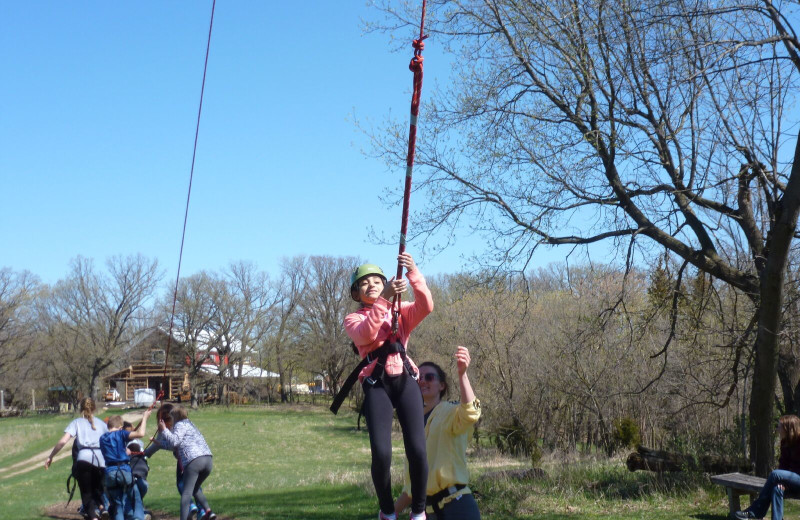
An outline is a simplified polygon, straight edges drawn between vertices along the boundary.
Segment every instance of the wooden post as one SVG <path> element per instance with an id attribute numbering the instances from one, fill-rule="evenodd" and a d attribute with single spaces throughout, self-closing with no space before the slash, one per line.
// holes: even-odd
<path id="1" fill-rule="evenodd" d="M 735 512 L 740 511 L 740 501 L 738 491 L 733 489 L 734 488 L 727 488 L 727 492 L 729 500 L 729 517 L 734 518 Z"/>
<path id="2" fill-rule="evenodd" d="M 31 390 L 32 398 L 32 410 L 36 410 L 35 394 L 35 390 L 33 389 Z"/>
<path id="3" fill-rule="evenodd" d="M 4 390 L 0 389 L 0 411 L 2 411 L 5 409 L 4 400 Z"/>

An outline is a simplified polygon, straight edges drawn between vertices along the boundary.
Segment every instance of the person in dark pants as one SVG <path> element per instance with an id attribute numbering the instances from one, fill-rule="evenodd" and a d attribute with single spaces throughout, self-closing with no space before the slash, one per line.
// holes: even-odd
<path id="1" fill-rule="evenodd" d="M 171 415 L 174 405 L 170 403 L 163 403 L 158 412 L 157 417 L 159 421 L 163 420 L 165 424 L 166 430 L 172 430 L 173 424 L 173 420 Z M 177 448 L 170 450 L 176 460 L 176 485 L 179 495 L 183 495 L 184 488 L 183 477 L 183 468 L 180 461 L 180 457 Z M 144 454 L 147 459 L 151 458 L 157 451 L 164 449 L 161 444 L 161 434 L 158 433 L 149 447 L 145 449 Z M 188 517 L 191 520 L 197 518 L 203 518 L 205 511 L 198 508 L 196 504 L 192 501 Z M 202 487 L 198 489 L 202 494 Z"/>
<path id="2" fill-rule="evenodd" d="M 198 506 L 204 511 L 201 520 L 215 520 L 218 516 L 213 512 L 201 488 L 202 484 L 212 471 L 213 467 L 211 451 L 203 436 L 197 428 L 188 418 L 188 414 L 185 408 L 181 406 L 176 406 L 171 413 L 174 424 L 172 430 L 168 429 L 164 419 L 159 421 L 160 444 L 167 449 L 177 449 L 180 463 L 183 468 L 183 488 L 181 496 L 180 520 L 188 520 L 190 515 L 193 496 Z"/>
<path id="3" fill-rule="evenodd" d="M 771 520 L 783 520 L 783 512 L 784 492 L 788 489 L 795 491 L 800 491 L 800 418 L 794 415 L 785 415 L 779 418 L 777 429 L 780 441 L 780 448 L 779 467 L 770 473 L 764 486 L 751 506 L 743 511 L 738 511 L 734 515 L 737 520 L 764 518 L 771 504 Z"/>
<path id="4" fill-rule="evenodd" d="M 90 398 L 83 398 L 79 404 L 81 417 L 75 419 L 68 425 L 62 438 L 57 442 L 45 463 L 45 469 L 49 468 L 55 456 L 70 439 L 74 438 L 77 446 L 77 452 L 73 465 L 73 474 L 76 479 L 80 490 L 84 516 L 90 520 L 109 517 L 103 506 L 103 480 L 105 461 L 99 447 L 99 439 L 108 430 L 105 422 L 95 417 L 96 406 L 94 400 Z"/>
<path id="5" fill-rule="evenodd" d="M 362 264 L 351 275 L 351 297 L 362 304 L 358 310 L 347 315 L 344 321 L 345 330 L 362 358 L 375 357 L 358 375 L 365 393 L 364 412 L 369 432 L 372 457 L 371 474 L 380 505 L 379 520 L 396 520 L 391 489 L 391 426 L 395 409 L 402 429 L 414 500 L 411 504 L 412 520 L 425 520 L 425 492 L 428 469 L 426 456 L 421 392 L 415 381 L 419 370 L 404 352 L 410 333 L 433 309 L 433 300 L 425 280 L 408 252 L 398 255 L 399 264 L 405 268 L 408 281 L 401 279 L 387 281 L 380 267 L 370 264 Z M 391 301 L 395 295 L 406 292 L 408 283 L 413 288 L 415 302 L 400 302 L 397 333 L 392 330 Z"/>
<path id="6" fill-rule="evenodd" d="M 424 400 L 425 434 L 429 470 L 427 482 L 426 500 L 429 511 L 428 520 L 481 520 L 477 504 L 468 485 L 469 473 L 466 462 L 466 452 L 469 438 L 481 414 L 480 403 L 474 394 L 467 373 L 470 362 L 470 355 L 467 348 L 458 346 L 455 354 L 458 370 L 460 393 L 460 401 L 442 401 L 448 390 L 446 374 L 440 366 L 432 362 L 425 362 L 419 365 L 420 375 L 419 384 Z M 412 499 L 407 474 L 403 492 L 394 505 L 398 515 L 407 508 Z"/>

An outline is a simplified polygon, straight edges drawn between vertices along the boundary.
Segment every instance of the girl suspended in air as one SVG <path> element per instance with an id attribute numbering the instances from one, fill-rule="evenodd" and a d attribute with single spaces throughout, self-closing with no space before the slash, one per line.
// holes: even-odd
<path id="1" fill-rule="evenodd" d="M 380 507 L 379 520 L 392 520 L 396 518 L 391 489 L 390 467 L 392 450 L 391 441 L 393 410 L 396 410 L 402 430 L 410 478 L 412 520 L 424 519 L 427 476 L 428 472 L 426 456 L 422 395 L 416 381 L 419 370 L 406 354 L 405 349 L 410 333 L 434 308 L 431 294 L 411 255 L 404 252 L 398 256 L 399 264 L 405 268 L 407 280 L 387 280 L 381 269 L 371 264 L 360 265 L 351 275 L 351 297 L 362 305 L 357 311 L 345 316 L 344 325 L 347 333 L 355 345 L 360 356 L 370 362 L 357 374 L 365 395 L 364 412 L 368 428 L 372 455 L 371 473 Z M 392 298 L 406 292 L 409 283 L 415 295 L 415 302 L 400 302 L 397 333 L 392 332 Z"/>

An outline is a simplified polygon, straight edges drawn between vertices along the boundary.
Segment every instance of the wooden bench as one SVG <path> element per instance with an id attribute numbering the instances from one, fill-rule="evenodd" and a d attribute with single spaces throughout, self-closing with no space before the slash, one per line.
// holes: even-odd
<path id="1" fill-rule="evenodd" d="M 766 481 L 766 479 L 755 476 L 738 473 L 731 473 L 712 476 L 711 481 L 726 488 L 729 502 L 729 514 L 732 519 L 736 511 L 742 510 L 739 497 L 742 495 L 750 495 L 750 503 L 756 498 Z M 783 496 L 787 499 L 800 499 L 800 493 L 796 492 L 788 492 Z"/>

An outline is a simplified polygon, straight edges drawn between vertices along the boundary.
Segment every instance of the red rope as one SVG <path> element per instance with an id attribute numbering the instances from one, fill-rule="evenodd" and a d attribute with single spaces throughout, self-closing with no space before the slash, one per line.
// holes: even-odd
<path id="1" fill-rule="evenodd" d="M 423 77 L 423 61 L 422 52 L 424 48 L 424 40 L 428 37 L 424 33 L 424 29 L 426 6 L 426 0 L 423 0 L 419 37 L 413 41 L 414 55 L 409 65 L 409 69 L 413 72 L 413 89 L 411 103 L 411 113 L 408 144 L 407 161 L 400 240 L 399 249 L 399 254 L 404 253 L 406 244 L 411 186 L 415 152 L 417 125 Z M 392 332 L 397 334 L 401 295 L 394 296 L 392 307 Z M 400 279 L 403 274 L 403 266 L 398 262 L 396 279 Z"/>
<path id="2" fill-rule="evenodd" d="M 213 0 L 208 34 L 207 43 L 198 112 L 197 116 L 192 159 L 191 163 L 189 183 L 186 202 L 178 266 L 175 284 L 167 343 L 161 389 L 158 400 L 165 394 L 164 386 L 167 381 L 167 371 L 174 321 L 178 287 L 180 276 L 184 246 L 193 177 L 199 132 L 208 62 L 215 7 L 216 0 Z"/>
<path id="3" fill-rule="evenodd" d="M 169 330 L 167 340 L 167 345 L 165 353 L 164 368 L 162 377 L 161 388 L 155 400 L 147 409 L 152 410 L 157 402 L 161 400 L 165 394 L 164 386 L 167 381 L 167 371 L 176 306 L 178 286 L 180 276 L 187 223 L 193 177 L 196 155 L 199 131 L 207 69 L 216 0 L 213 0 L 208 35 L 200 97 L 196 126 L 188 189 L 186 202 L 177 272 L 172 305 Z M 152 438 L 147 446 L 148 448 L 152 442 Z"/>

